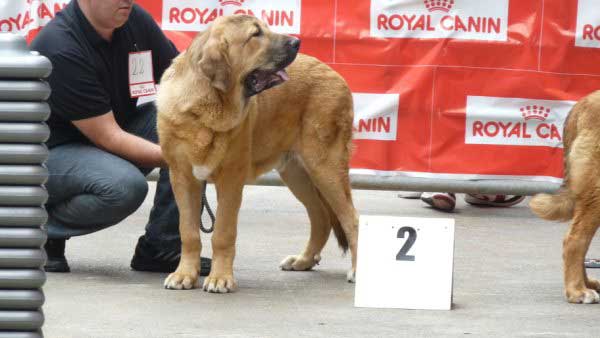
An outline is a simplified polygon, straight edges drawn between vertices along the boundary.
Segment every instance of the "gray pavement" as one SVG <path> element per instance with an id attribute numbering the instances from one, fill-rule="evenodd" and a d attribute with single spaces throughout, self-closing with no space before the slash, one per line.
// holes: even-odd
<path id="1" fill-rule="evenodd" d="M 594 325 L 600 312 L 600 305 L 571 305 L 563 299 L 561 244 L 567 225 L 539 220 L 532 215 L 525 203 L 506 209 L 467 206 L 460 194 L 456 212 L 452 214 L 441 213 L 424 206 L 420 201 L 396 198 L 397 192 L 354 190 L 355 204 L 361 214 L 426 217 L 455 217 L 456 223 L 453 310 L 437 311 L 354 308 L 354 286 L 345 282 L 345 273 L 350 263 L 348 257 L 342 257 L 333 238 L 328 243 L 321 263 L 311 272 L 283 272 L 278 269 L 278 262 L 288 254 L 296 254 L 303 248 L 308 236 L 308 219 L 303 208 L 286 188 L 247 186 L 240 216 L 235 271 L 239 287 L 236 293 L 223 295 L 209 294 L 200 290 L 182 291 L 164 290 L 161 285 L 166 274 L 133 272 L 128 267 L 137 238 L 141 234 L 151 206 L 152 193 L 137 212 L 118 225 L 95 234 L 71 239 L 67 244 L 67 254 L 72 270 L 71 274 L 49 274 L 44 290 L 46 297 L 44 335 L 51 338 L 107 338 L 274 337 L 451 337 L 480 336 L 519 337 L 599 337 L 598 328 Z M 209 236 L 203 235 L 204 253 L 210 255 Z M 600 246 L 594 241 L 589 254 L 600 256 Z M 587 270 L 592 277 L 600 277 L 600 270 Z M 209 198 L 214 201 L 214 191 L 209 187 Z"/>

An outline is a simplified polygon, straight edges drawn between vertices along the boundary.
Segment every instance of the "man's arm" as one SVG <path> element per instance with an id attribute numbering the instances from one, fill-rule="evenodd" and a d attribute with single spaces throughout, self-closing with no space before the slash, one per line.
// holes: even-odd
<path id="1" fill-rule="evenodd" d="M 163 158 L 160 146 L 135 135 L 125 132 L 117 123 L 111 110 L 110 112 L 99 116 L 73 121 L 72 122 L 87 138 L 97 146 L 102 149 L 126 159 L 142 167 L 167 167 L 166 163 Z"/>

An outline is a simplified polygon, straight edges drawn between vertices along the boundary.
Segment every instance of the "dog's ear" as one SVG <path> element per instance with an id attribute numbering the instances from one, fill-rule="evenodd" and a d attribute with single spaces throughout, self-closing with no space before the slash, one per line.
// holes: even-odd
<path id="1" fill-rule="evenodd" d="M 211 81 L 211 85 L 215 88 L 223 92 L 230 90 L 231 80 L 231 69 L 227 55 L 227 42 L 223 40 L 220 40 L 214 37 L 210 37 L 203 48 L 202 56 L 199 62 L 200 69 Z"/>

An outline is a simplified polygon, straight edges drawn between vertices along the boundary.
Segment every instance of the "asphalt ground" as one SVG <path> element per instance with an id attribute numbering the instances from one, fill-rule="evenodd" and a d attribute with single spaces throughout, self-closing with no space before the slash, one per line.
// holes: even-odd
<path id="1" fill-rule="evenodd" d="M 349 256 L 342 256 L 333 238 L 327 243 L 320 266 L 309 272 L 286 272 L 278 269 L 279 261 L 288 255 L 299 253 L 308 238 L 309 222 L 302 206 L 285 187 L 247 186 L 245 191 L 238 229 L 237 254 L 234 269 L 239 286 L 238 292 L 230 294 L 209 294 L 199 289 L 184 291 L 165 290 L 162 286 L 166 274 L 134 272 L 128 267 L 137 239 L 141 235 L 150 210 L 153 193 L 149 195 L 140 209 L 118 225 L 91 235 L 71 239 L 67 243 L 66 254 L 73 272 L 66 274 L 49 274 L 44 289 L 46 297 L 44 335 L 53 338 L 115 338 L 262 337 L 463 337 L 467 336 L 530 337 L 600 337 L 595 325 L 600 311 L 600 305 L 574 305 L 566 302 L 563 293 L 561 250 L 563 236 L 567 228 L 566 223 L 553 223 L 537 219 L 527 207 L 527 201 L 510 208 L 484 208 L 467 205 L 459 194 L 456 212 L 449 214 L 433 210 L 420 201 L 397 198 L 398 192 L 353 190 L 355 206 L 361 214 L 420 217 L 452 217 L 456 223 L 455 235 L 453 305 L 451 311 L 356 308 L 354 304 L 354 285 L 344 281 L 350 262 Z M 600 247 L 595 240 L 590 249 L 589 256 L 600 257 Z M 203 234 L 204 255 L 211 254 L 209 237 Z M 591 269 L 587 271 L 591 277 L 600 277 L 600 270 Z M 215 201 L 214 190 L 209 186 L 209 199 Z"/>

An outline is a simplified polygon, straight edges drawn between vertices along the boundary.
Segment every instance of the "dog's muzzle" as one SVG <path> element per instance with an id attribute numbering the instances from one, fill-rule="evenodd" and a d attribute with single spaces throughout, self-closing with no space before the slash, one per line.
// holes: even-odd
<path id="1" fill-rule="evenodd" d="M 271 69 L 263 69 L 259 68 L 251 72 L 246 78 L 245 82 L 246 96 L 250 97 L 275 86 L 281 84 L 290 79 L 285 69 L 288 66 L 295 60 L 300 46 L 300 39 L 291 36 L 286 42 L 284 46 L 286 55 L 287 55 L 285 59 L 277 64 Z"/>

